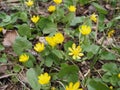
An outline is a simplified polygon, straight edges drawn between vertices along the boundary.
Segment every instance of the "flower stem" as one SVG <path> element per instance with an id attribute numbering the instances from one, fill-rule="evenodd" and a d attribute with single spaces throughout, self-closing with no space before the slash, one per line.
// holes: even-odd
<path id="1" fill-rule="evenodd" d="M 99 58 L 99 53 L 102 47 L 104 41 L 106 37 L 107 36 L 104 36 L 99 48 L 96 54 L 96 55 L 93 56 L 93 61 L 91 65 L 90 64 L 90 69 L 91 71 L 98 60 Z"/>

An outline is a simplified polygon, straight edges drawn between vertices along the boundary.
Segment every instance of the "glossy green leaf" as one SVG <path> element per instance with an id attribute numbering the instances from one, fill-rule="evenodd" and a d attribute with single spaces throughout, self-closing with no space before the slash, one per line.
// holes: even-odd
<path id="1" fill-rule="evenodd" d="M 32 88 L 34 90 L 41 90 L 41 86 L 38 82 L 38 77 L 34 69 L 32 68 L 28 70 L 26 74 L 28 82 Z"/>
<path id="2" fill-rule="evenodd" d="M 97 3 L 93 2 L 92 5 L 97 9 L 99 13 L 106 14 L 108 13 L 107 10 Z"/>
<path id="3" fill-rule="evenodd" d="M 11 21 L 11 16 L 6 15 L 6 16 L 3 20 L 3 22 L 7 22 Z"/>
<path id="4" fill-rule="evenodd" d="M 113 71 L 117 70 L 117 65 L 114 63 L 107 63 L 103 65 L 102 68 L 104 71 L 111 72 L 115 72 Z"/>
<path id="5" fill-rule="evenodd" d="M 70 24 L 72 26 L 74 26 L 80 23 L 84 22 L 85 16 L 80 16 L 82 17 L 74 17 L 74 20 L 73 18 Z"/>
<path id="6" fill-rule="evenodd" d="M 13 45 L 13 49 L 16 54 L 20 55 L 24 50 L 31 49 L 32 47 L 32 46 L 31 42 L 28 41 L 26 37 L 19 37 L 21 36 L 17 37 Z"/>
<path id="7" fill-rule="evenodd" d="M 25 66 L 30 68 L 34 67 L 35 59 L 35 58 L 32 54 L 28 53 L 25 53 L 29 56 L 29 60 L 23 64 L 25 65 Z"/>
<path id="8" fill-rule="evenodd" d="M 5 49 L 4 46 L 0 44 L 0 51 L 4 50 Z"/>
<path id="9" fill-rule="evenodd" d="M 22 24 L 22 25 L 17 26 L 18 30 L 18 32 L 21 36 L 25 36 L 30 37 L 31 35 L 31 31 L 30 27 L 26 24 Z"/>
<path id="10" fill-rule="evenodd" d="M 66 80 L 69 82 L 74 82 L 78 81 L 78 72 L 79 70 L 77 66 L 73 65 L 62 64 L 61 69 L 58 74 L 58 77 Z"/>
<path id="11" fill-rule="evenodd" d="M 64 48 L 67 52 L 68 50 L 68 48 L 72 46 L 73 42 L 74 41 L 69 40 L 71 41 L 69 41 L 64 44 Z"/>
<path id="12" fill-rule="evenodd" d="M 45 61 L 45 65 L 48 67 L 51 67 L 53 63 L 53 59 L 52 58 L 51 59 L 49 55 L 47 58 L 46 56 L 44 63 Z"/>
<path id="13" fill-rule="evenodd" d="M 59 58 L 63 59 L 63 55 L 62 51 L 54 49 L 52 51 L 53 55 L 54 54 Z"/>
<path id="14" fill-rule="evenodd" d="M 2 57 L 0 57 L 0 62 L 5 63 L 7 62 L 7 58 L 6 54 L 2 54 Z"/>
<path id="15" fill-rule="evenodd" d="M 110 52 L 104 51 L 102 51 L 100 55 L 101 60 L 116 60 L 116 56 Z"/>
<path id="16" fill-rule="evenodd" d="M 79 3 L 83 5 L 89 3 L 89 0 L 78 0 Z"/>
<path id="17" fill-rule="evenodd" d="M 57 31 L 57 25 L 50 21 L 49 19 L 45 18 L 41 18 L 41 19 L 38 23 L 38 27 L 41 29 L 44 34 L 47 34 L 52 33 Z"/>
<path id="18" fill-rule="evenodd" d="M 100 89 L 105 90 L 110 90 L 109 87 L 106 87 L 108 86 L 103 83 L 99 81 L 91 80 L 90 80 L 87 86 L 88 88 L 88 90 L 102 90 Z"/>
<path id="19" fill-rule="evenodd" d="M 26 12 L 20 12 L 20 17 L 19 18 L 24 22 L 26 22 L 28 20 L 28 16 Z"/>
<path id="20" fill-rule="evenodd" d="M 15 65 L 13 68 L 13 71 L 16 72 L 20 72 L 21 68 L 19 65 Z"/>

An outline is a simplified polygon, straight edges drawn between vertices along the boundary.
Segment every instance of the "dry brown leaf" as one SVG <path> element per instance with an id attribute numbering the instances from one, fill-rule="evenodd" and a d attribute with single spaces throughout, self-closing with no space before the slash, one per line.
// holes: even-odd
<path id="1" fill-rule="evenodd" d="M 15 40 L 18 35 L 17 31 L 15 30 L 8 30 L 10 31 L 6 31 L 5 35 L 4 33 L 4 38 L 2 43 L 5 47 L 9 47 L 12 46 Z"/>
<path id="2" fill-rule="evenodd" d="M 0 86 L 0 90 L 7 90 L 5 89 L 9 86 L 7 85 L 2 85 L 4 86 Z"/>
<path id="3" fill-rule="evenodd" d="M 108 38 L 103 41 L 103 45 L 106 46 L 112 45 L 114 40 L 112 39 L 114 38 Z M 101 44 L 104 37 L 103 37 L 99 39 L 97 43 L 100 44 Z"/>
<path id="4" fill-rule="evenodd" d="M 2 65 L 2 67 L 0 64 L 0 74 L 3 73 L 5 73 L 7 69 L 7 66 L 6 65 Z"/>
<path id="5" fill-rule="evenodd" d="M 39 41 L 42 43 L 47 44 L 47 41 L 46 43 L 45 37 L 39 37 Z"/>

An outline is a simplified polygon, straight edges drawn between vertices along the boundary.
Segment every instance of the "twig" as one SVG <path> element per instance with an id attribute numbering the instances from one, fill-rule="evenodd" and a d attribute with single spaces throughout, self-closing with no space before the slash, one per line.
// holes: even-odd
<path id="1" fill-rule="evenodd" d="M 64 84 L 60 81 L 56 81 L 61 84 L 64 89 L 65 89 L 65 88 Z"/>
<path id="2" fill-rule="evenodd" d="M 89 68 L 86 74 L 84 74 L 84 78 L 85 77 L 90 73 L 90 69 Z"/>
<path id="3" fill-rule="evenodd" d="M 6 78 L 17 74 L 8 74 L 6 75 L 0 76 L 0 79 Z"/>
<path id="4" fill-rule="evenodd" d="M 82 78 L 83 81 L 84 79 L 84 77 L 81 71 L 82 70 L 79 70 L 79 74 Z"/>

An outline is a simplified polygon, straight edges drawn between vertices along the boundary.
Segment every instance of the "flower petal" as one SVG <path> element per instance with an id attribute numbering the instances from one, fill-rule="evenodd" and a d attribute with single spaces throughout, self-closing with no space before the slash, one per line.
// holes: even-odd
<path id="1" fill-rule="evenodd" d="M 78 82 L 75 83 L 73 87 L 73 90 L 77 90 L 79 88 L 80 84 L 79 80 Z"/>

